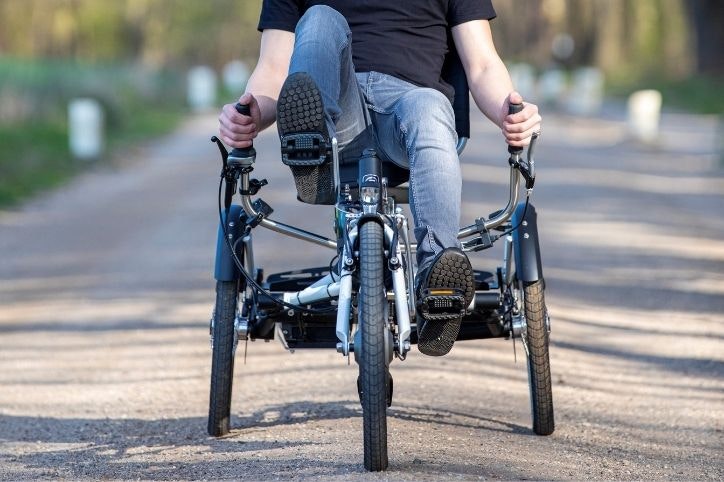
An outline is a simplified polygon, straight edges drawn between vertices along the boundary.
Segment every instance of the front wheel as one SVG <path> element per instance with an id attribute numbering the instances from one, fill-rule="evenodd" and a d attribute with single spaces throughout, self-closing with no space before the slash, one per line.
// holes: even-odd
<path id="1" fill-rule="evenodd" d="M 524 310 L 526 321 L 526 328 L 524 332 L 526 346 L 528 378 L 529 383 L 533 429 L 537 435 L 551 435 L 554 431 L 554 417 L 552 393 L 552 385 L 549 354 L 549 335 L 548 316 L 544 296 L 544 284 L 542 280 L 529 283 L 523 283 L 523 292 Z"/>
<path id="2" fill-rule="evenodd" d="M 236 342 L 235 323 L 239 293 L 239 280 L 233 281 L 217 281 L 216 292 L 216 302 L 212 322 L 212 357 L 211 380 L 208 425 L 208 433 L 212 436 L 221 436 L 227 434 L 229 429 L 234 363 L 234 355 Z"/>
<path id="3" fill-rule="evenodd" d="M 386 413 L 389 381 L 387 359 L 385 344 L 386 331 L 385 320 L 385 307 L 383 233 L 382 226 L 372 220 L 361 225 L 359 236 L 359 253 L 360 287 L 358 304 L 361 315 L 360 320 L 361 337 L 360 378 L 360 391 L 363 413 L 364 465 L 368 471 L 383 471 L 388 467 Z"/>

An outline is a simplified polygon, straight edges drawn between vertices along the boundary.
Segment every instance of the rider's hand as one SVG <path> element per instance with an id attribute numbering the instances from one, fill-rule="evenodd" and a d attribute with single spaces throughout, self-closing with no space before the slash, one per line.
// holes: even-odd
<path id="1" fill-rule="evenodd" d="M 253 140 L 259 132 L 258 127 L 260 123 L 261 114 L 257 100 L 250 93 L 246 93 L 239 98 L 238 102 L 244 105 L 249 105 L 251 116 L 245 116 L 238 113 L 235 108 L 236 103 L 228 104 L 224 105 L 221 113 L 219 117 L 219 131 L 221 140 L 227 145 L 231 147 L 242 148 L 251 146 Z"/>
<path id="2" fill-rule="evenodd" d="M 523 102 L 522 96 L 516 91 L 510 93 L 503 106 L 502 119 L 503 117 L 502 131 L 507 143 L 512 146 L 527 146 L 530 142 L 532 134 L 540 131 L 542 118 L 539 114 L 537 105 L 529 103 L 525 103 L 522 111 L 516 114 L 508 115 L 508 107 L 509 103 L 519 104 Z"/>

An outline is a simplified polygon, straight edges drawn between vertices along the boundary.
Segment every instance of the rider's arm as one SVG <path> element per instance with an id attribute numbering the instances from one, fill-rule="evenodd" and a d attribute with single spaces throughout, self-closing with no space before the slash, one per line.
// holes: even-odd
<path id="1" fill-rule="evenodd" d="M 277 99 L 283 83 L 287 76 L 294 43 L 294 33 L 282 30 L 268 29 L 262 32 L 259 58 L 258 62 L 248 81 L 245 93 L 240 97 L 239 102 L 250 106 L 251 117 L 240 115 L 234 108 L 235 103 L 225 105 L 219 117 L 221 141 L 232 147 L 248 147 L 259 132 L 269 126 L 275 121 Z"/>
<path id="2" fill-rule="evenodd" d="M 518 146 L 527 145 L 533 132 L 540 130 L 541 117 L 535 104 L 526 103 L 524 109 L 518 114 L 508 115 L 508 102 L 521 103 L 523 98 L 514 90 L 508 71 L 495 49 L 488 20 L 475 20 L 460 24 L 452 28 L 453 38 L 465 70 L 471 93 L 479 109 L 491 120 L 500 127 L 509 144 Z"/>

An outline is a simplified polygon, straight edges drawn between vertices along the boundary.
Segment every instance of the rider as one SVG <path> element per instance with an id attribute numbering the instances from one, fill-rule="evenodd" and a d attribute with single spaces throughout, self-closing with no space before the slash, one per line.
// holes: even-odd
<path id="1" fill-rule="evenodd" d="M 250 106 L 250 117 L 236 112 L 233 103 L 224 106 L 219 118 L 221 139 L 231 147 L 248 147 L 257 134 L 277 120 L 280 137 L 298 131 L 316 131 L 326 139 L 336 136 L 342 155 L 358 156 L 372 134 L 380 156 L 410 170 L 410 205 L 414 220 L 418 262 L 417 293 L 422 296 L 430 289 L 451 289 L 464 295 L 467 307 L 474 296 L 473 270 L 467 257 L 461 250 L 457 235 L 459 229 L 462 179 L 456 148 L 457 137 L 451 100 L 453 89 L 440 78 L 450 33 L 466 72 L 470 90 L 479 110 L 500 128 L 509 145 L 527 146 L 533 133 L 540 130 L 541 119 L 536 105 L 527 102 L 521 112 L 508 116 L 508 103 L 522 103 L 522 98 L 514 89 L 509 75 L 494 46 L 489 21 L 496 16 L 490 0 L 420 0 L 413 2 L 374 0 L 264 0 L 258 27 L 262 33 L 259 60 L 239 101 Z M 461 321 L 459 314 L 448 319 L 426 320 L 418 317 L 418 348 L 425 354 L 437 356 L 448 353 L 457 337 Z M 299 101 L 300 96 L 317 102 Z"/>

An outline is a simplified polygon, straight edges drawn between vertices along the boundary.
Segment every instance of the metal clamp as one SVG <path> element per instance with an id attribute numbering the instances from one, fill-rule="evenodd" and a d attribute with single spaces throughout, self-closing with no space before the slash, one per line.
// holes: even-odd
<path id="1" fill-rule="evenodd" d="M 471 240 L 463 243 L 463 249 L 466 251 L 480 251 L 489 248 L 493 246 L 494 240 L 491 236 L 490 232 L 486 226 L 485 219 L 481 217 L 475 219 L 475 227 L 479 235 Z"/>

